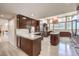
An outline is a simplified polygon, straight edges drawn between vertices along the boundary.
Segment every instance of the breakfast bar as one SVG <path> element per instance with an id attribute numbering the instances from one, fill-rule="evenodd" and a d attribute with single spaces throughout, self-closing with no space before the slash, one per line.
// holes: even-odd
<path id="1" fill-rule="evenodd" d="M 27 54 L 30 56 L 36 56 L 40 54 L 41 48 L 41 36 L 37 35 L 33 35 L 36 33 L 28 33 L 21 31 L 19 31 L 15 34 L 17 34 L 17 46 L 21 49 Z"/>

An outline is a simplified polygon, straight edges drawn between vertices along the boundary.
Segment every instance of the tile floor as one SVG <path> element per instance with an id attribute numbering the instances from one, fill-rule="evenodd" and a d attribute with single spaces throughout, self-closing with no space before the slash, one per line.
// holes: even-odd
<path id="1" fill-rule="evenodd" d="M 8 32 L 4 32 L 4 36 L 1 32 L 0 38 L 0 42 L 8 41 L 9 37 L 8 34 L 9 36 Z"/>
<path id="2" fill-rule="evenodd" d="M 50 37 L 44 37 L 44 38 L 41 43 L 42 47 L 41 48 L 41 52 L 39 56 L 77 56 L 76 51 L 75 53 L 74 49 L 71 44 L 71 39 L 67 37 L 61 37 L 60 39 L 60 43 L 56 46 L 50 45 Z M 1 39 L 0 38 L 0 40 L 1 40 Z M 4 41 L 4 40 L 3 39 L 3 41 Z"/>
<path id="3" fill-rule="evenodd" d="M 42 50 L 40 56 L 77 56 L 76 51 L 75 53 L 74 49 L 72 49 L 71 43 L 71 39 L 67 37 L 61 37 L 60 39 L 60 43 L 56 46 L 50 45 L 50 37 L 45 38 L 47 37 L 45 37 L 42 42 Z"/>
<path id="4" fill-rule="evenodd" d="M 5 42 L 0 42 L 0 56 L 27 56 L 21 49 L 14 47 L 8 42 L 7 41 Z"/>

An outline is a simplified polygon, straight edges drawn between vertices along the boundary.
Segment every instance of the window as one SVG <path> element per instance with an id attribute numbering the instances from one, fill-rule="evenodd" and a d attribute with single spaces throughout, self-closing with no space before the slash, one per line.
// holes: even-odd
<path id="1" fill-rule="evenodd" d="M 54 24 L 54 29 L 59 29 L 59 24 Z"/>
<path id="2" fill-rule="evenodd" d="M 73 29 L 76 29 L 76 21 L 73 21 Z"/>
<path id="3" fill-rule="evenodd" d="M 77 35 L 79 35 L 79 22 L 77 22 Z"/>
<path id="4" fill-rule="evenodd" d="M 40 24 L 40 31 L 43 31 L 43 24 Z"/>
<path id="5" fill-rule="evenodd" d="M 77 15 L 74 15 L 72 18 L 72 20 L 77 20 Z"/>
<path id="6" fill-rule="evenodd" d="M 76 35 L 76 21 L 72 21 L 72 26 L 73 24 L 72 31 L 73 35 Z"/>
<path id="7" fill-rule="evenodd" d="M 53 24 L 50 24 L 50 30 L 53 30 Z"/>
<path id="8" fill-rule="evenodd" d="M 63 29 L 61 30 L 65 29 L 65 23 L 59 23 L 59 29 Z"/>
<path id="9" fill-rule="evenodd" d="M 71 22 L 68 22 L 66 23 L 67 29 L 71 29 Z"/>
<path id="10" fill-rule="evenodd" d="M 77 20 L 79 23 L 79 13 L 77 16 Z"/>
<path id="11" fill-rule="evenodd" d="M 57 19 L 60 21 L 58 22 L 66 22 L 66 18 L 65 17 Z"/>
<path id="12" fill-rule="evenodd" d="M 71 21 L 72 19 L 71 15 L 70 17 L 69 15 L 67 18 L 67 21 Z"/>
<path id="13" fill-rule="evenodd" d="M 71 32 L 71 26 L 72 28 L 71 23 L 73 22 L 67 22 L 66 24 L 67 30 Z"/>

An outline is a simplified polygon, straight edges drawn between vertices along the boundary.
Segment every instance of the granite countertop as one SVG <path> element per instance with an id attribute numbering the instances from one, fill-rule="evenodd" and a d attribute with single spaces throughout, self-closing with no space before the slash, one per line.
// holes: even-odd
<path id="1" fill-rule="evenodd" d="M 39 38 L 42 37 L 38 35 L 34 35 L 40 33 L 40 32 L 29 33 L 24 30 L 18 30 L 20 29 L 16 30 L 16 35 L 22 37 L 32 40 L 34 40 Z"/>
<path id="2" fill-rule="evenodd" d="M 59 32 L 52 32 L 49 34 L 59 34 Z"/>

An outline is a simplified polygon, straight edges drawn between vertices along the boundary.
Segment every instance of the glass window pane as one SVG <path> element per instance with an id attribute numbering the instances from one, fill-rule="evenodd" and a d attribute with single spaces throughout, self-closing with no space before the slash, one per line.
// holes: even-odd
<path id="1" fill-rule="evenodd" d="M 50 24 L 50 30 L 53 30 L 53 24 Z"/>
<path id="2" fill-rule="evenodd" d="M 71 22 L 67 22 L 66 27 L 67 25 L 67 29 L 71 29 Z"/>
<path id="3" fill-rule="evenodd" d="M 63 18 L 59 18 L 59 22 L 66 22 L 66 18 L 64 16 Z"/>
<path id="4" fill-rule="evenodd" d="M 79 14 L 75 16 L 77 16 L 77 20 L 79 23 Z"/>
<path id="5" fill-rule="evenodd" d="M 59 29 L 59 24 L 54 24 L 54 29 Z"/>
<path id="6" fill-rule="evenodd" d="M 74 15 L 72 18 L 72 20 L 77 20 L 77 15 Z"/>
<path id="7" fill-rule="evenodd" d="M 73 34 L 76 34 L 76 21 L 73 21 L 73 29 L 72 27 L 73 31 L 72 29 Z"/>
<path id="8" fill-rule="evenodd" d="M 43 24 L 40 24 L 40 31 L 43 31 Z"/>
<path id="9" fill-rule="evenodd" d="M 72 20 L 76 20 L 79 21 L 79 13 L 78 15 L 74 15 L 72 19 Z"/>
<path id="10" fill-rule="evenodd" d="M 65 29 L 65 23 L 60 23 L 59 25 L 59 29 Z"/>
<path id="11" fill-rule="evenodd" d="M 67 29 L 67 30 L 71 32 L 71 26 L 72 28 L 71 23 L 72 22 L 68 22 L 66 23 Z"/>
<path id="12" fill-rule="evenodd" d="M 76 26 L 76 22 L 74 20 L 73 23 L 73 29 L 77 28 L 74 26 Z"/>
<path id="13" fill-rule="evenodd" d="M 77 35 L 79 35 L 79 22 L 77 22 Z"/>
<path id="14" fill-rule="evenodd" d="M 67 21 L 71 21 L 72 19 L 72 17 L 70 15 L 68 18 L 67 16 Z"/>

